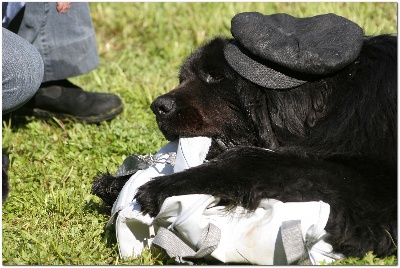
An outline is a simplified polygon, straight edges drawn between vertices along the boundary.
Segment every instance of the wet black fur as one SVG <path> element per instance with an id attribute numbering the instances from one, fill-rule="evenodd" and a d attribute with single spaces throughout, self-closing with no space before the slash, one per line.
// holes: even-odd
<path id="1" fill-rule="evenodd" d="M 172 140 L 180 136 L 209 136 L 214 140 L 208 157 L 210 162 L 180 173 L 154 179 L 140 188 L 136 196 L 144 211 L 154 216 L 167 196 L 187 194 L 209 194 L 221 197 L 232 205 L 241 205 L 254 210 L 262 198 L 274 198 L 285 202 L 322 200 L 330 204 L 331 212 L 326 229 L 331 234 L 338 251 L 350 256 L 361 256 L 371 250 L 379 256 L 395 254 L 397 241 L 397 38 L 387 35 L 366 38 L 359 58 L 340 72 L 288 90 L 273 90 L 260 87 L 243 78 L 230 68 L 223 56 L 223 49 L 228 41 L 222 38 L 216 38 L 193 53 L 183 64 L 180 75 L 180 86 L 155 100 L 152 105 L 159 127 L 167 139 Z"/>

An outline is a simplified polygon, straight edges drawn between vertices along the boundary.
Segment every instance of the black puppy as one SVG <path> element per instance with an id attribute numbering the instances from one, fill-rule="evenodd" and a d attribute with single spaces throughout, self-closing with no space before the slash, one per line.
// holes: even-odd
<path id="1" fill-rule="evenodd" d="M 136 196 L 145 213 L 155 216 L 163 202 L 169 196 L 189 194 L 208 194 L 220 197 L 229 205 L 240 205 L 254 210 L 262 198 L 272 198 L 285 202 L 315 201 L 321 200 L 331 205 L 331 213 L 325 230 L 331 234 L 337 251 L 349 256 L 361 256 L 370 250 L 379 256 L 395 254 L 397 238 L 397 38 L 387 35 L 373 37 L 364 37 L 361 51 L 354 61 L 339 71 L 288 89 L 270 89 L 256 84 L 238 74 L 228 63 L 224 55 L 224 50 L 231 40 L 216 38 L 196 51 L 184 62 L 180 74 L 180 86 L 155 100 L 151 107 L 156 116 L 159 128 L 168 140 L 174 140 L 181 136 L 207 136 L 212 138 L 212 145 L 207 157 L 210 161 L 200 166 L 178 173 L 154 179 L 140 188 Z M 105 176 L 96 181 L 95 193 L 113 202 L 127 178 L 122 178 L 117 182 L 110 176 Z M 104 189 L 112 189 L 113 193 Z"/>

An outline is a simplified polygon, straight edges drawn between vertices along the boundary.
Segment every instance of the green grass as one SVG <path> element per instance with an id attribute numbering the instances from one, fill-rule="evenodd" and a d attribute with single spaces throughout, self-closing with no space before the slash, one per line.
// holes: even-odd
<path id="1" fill-rule="evenodd" d="M 181 62 L 199 45 L 217 35 L 230 36 L 230 20 L 234 14 L 245 11 L 258 11 L 265 14 L 281 12 L 299 16 L 309 16 L 332 12 L 353 20 L 365 29 L 366 34 L 397 33 L 397 3 L 198 3 L 89 3 L 97 35 L 100 67 L 91 73 L 71 79 L 75 83 L 90 91 L 112 92 L 121 96 L 125 105 L 124 113 L 114 120 L 97 125 L 63 122 L 53 119 L 45 121 L 27 117 L 25 123 L 3 120 L 2 135 L 2 152 L 8 152 L 12 163 L 9 172 L 11 188 L 10 197 L 2 207 L 2 257 L 4 265 L 39 264 L 43 265 L 60 264 L 160 264 L 159 259 L 146 252 L 139 259 L 123 261 L 119 259 L 114 230 L 103 230 L 110 214 L 98 198 L 90 194 L 91 183 L 98 171 L 104 171 L 108 168 L 111 173 L 115 172 L 125 157 L 132 153 L 146 154 L 155 152 L 166 142 L 157 128 L 154 117 L 149 108 L 151 101 L 157 96 L 177 86 L 177 76 Z M 397 264 L 396 258 L 377 259 L 368 255 L 362 260 L 351 258 L 339 264 Z"/>

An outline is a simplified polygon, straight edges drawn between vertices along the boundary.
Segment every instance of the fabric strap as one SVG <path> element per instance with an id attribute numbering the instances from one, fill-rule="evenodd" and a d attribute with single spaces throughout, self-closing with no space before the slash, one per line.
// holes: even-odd
<path id="1" fill-rule="evenodd" d="M 203 231 L 199 243 L 196 245 L 197 251 L 188 245 L 172 231 L 166 228 L 160 227 L 152 243 L 164 249 L 169 256 L 173 258 L 178 262 L 183 263 L 190 263 L 192 262 L 182 259 L 186 257 L 193 258 L 202 258 L 212 253 L 217 247 L 219 243 L 221 234 L 220 229 L 211 223 Z M 312 265 L 307 248 L 302 237 L 301 222 L 300 220 L 294 220 L 292 221 L 286 221 L 282 223 L 281 231 L 283 244 L 288 264 Z"/>
<path id="2" fill-rule="evenodd" d="M 282 223 L 281 230 L 283 245 L 285 252 L 288 264 L 312 265 L 311 261 L 309 257 L 308 251 L 303 239 L 301 227 L 301 220 L 294 220 L 292 221 L 286 221 Z"/>
<path id="3" fill-rule="evenodd" d="M 197 251 L 194 250 L 178 237 L 175 233 L 168 229 L 161 227 L 158 231 L 152 243 L 166 250 L 167 254 L 171 257 L 175 258 L 177 262 L 184 263 L 191 263 L 182 259 L 186 257 L 195 258 L 202 258 L 206 256 L 211 254 L 217 247 L 219 243 L 221 235 L 220 229 L 211 223 L 207 227 L 203 229 L 199 243 L 196 245 Z"/>

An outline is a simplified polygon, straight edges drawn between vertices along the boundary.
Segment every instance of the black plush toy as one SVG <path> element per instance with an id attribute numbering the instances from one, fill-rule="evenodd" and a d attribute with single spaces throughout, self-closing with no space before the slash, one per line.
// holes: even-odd
<path id="1" fill-rule="evenodd" d="M 272 198 L 286 202 L 296 202 L 321 200 L 331 205 L 331 213 L 325 230 L 331 234 L 337 251 L 349 256 L 361 256 L 369 250 L 380 256 L 396 253 L 397 239 L 397 38 L 389 35 L 365 36 L 358 25 L 342 17 L 330 14 L 307 18 L 297 18 L 284 14 L 266 15 L 252 12 L 238 14 L 233 18 L 231 31 L 234 39 L 216 38 L 194 52 L 183 64 L 180 74 L 180 86 L 155 100 L 151 106 L 160 129 L 169 141 L 180 137 L 207 136 L 213 139 L 208 156 L 209 162 L 182 172 L 154 179 L 141 187 L 136 197 L 144 212 L 155 216 L 166 197 L 175 195 L 194 194 L 208 194 L 220 197 L 228 204 L 254 209 L 262 198 Z M 129 176 L 118 177 L 105 174 L 95 180 L 92 191 L 111 205 Z"/>

